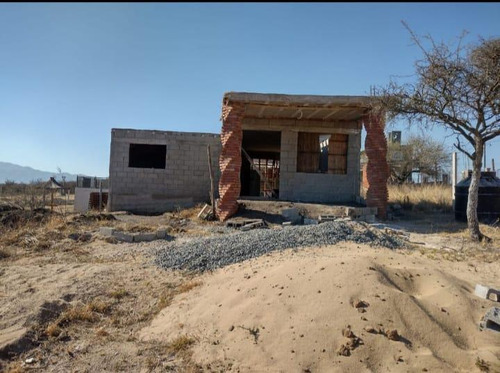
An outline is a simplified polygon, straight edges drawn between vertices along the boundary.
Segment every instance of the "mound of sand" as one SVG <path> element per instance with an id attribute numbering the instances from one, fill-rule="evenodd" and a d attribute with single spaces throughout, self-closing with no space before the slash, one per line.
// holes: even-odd
<path id="1" fill-rule="evenodd" d="M 480 371 L 476 364 L 477 357 L 490 363 L 490 371 L 500 370 L 500 338 L 497 333 L 478 331 L 478 321 L 494 302 L 477 298 L 473 293 L 476 282 L 498 287 L 499 269 L 494 263 L 471 266 L 466 263 L 441 262 L 422 257 L 419 253 L 397 252 L 348 243 L 343 243 L 335 246 L 275 253 L 223 268 L 200 277 L 204 284 L 183 296 L 176 298 L 173 304 L 162 311 L 152 324 L 140 333 L 140 339 L 170 341 L 181 335 L 192 336 L 198 341 L 193 349 L 193 359 L 206 368 L 219 368 L 245 372 L 266 371 L 278 372 L 393 371 Z"/>

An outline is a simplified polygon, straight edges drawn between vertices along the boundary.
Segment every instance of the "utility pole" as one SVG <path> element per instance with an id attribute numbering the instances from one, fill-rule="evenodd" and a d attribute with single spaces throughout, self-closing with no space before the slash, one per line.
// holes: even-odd
<path id="1" fill-rule="evenodd" d="M 209 169 L 210 181 L 211 184 L 210 197 L 212 209 L 212 215 L 215 220 L 216 217 L 216 212 L 215 195 L 214 176 L 214 172 L 212 166 L 212 160 L 211 155 L 210 144 L 208 144 L 207 147 L 208 165 Z"/>
<path id="2" fill-rule="evenodd" d="M 103 180 L 99 179 L 99 185 L 98 183 L 99 187 L 99 213 L 101 213 L 102 207 L 102 181 Z"/>
<path id="3" fill-rule="evenodd" d="M 457 183 L 457 152 L 453 152 L 452 155 L 452 203 L 454 209 L 455 203 L 455 187 Z"/>
<path id="4" fill-rule="evenodd" d="M 487 160 L 486 155 L 486 144 L 483 144 L 484 156 L 484 169 L 486 172 L 486 158 Z"/>

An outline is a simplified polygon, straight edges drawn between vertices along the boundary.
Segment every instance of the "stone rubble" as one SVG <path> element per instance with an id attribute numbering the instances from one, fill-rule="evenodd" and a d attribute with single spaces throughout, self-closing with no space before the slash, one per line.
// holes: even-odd
<path id="1" fill-rule="evenodd" d="M 394 249 L 406 246 L 405 242 L 399 238 L 385 234 L 377 229 L 371 229 L 367 225 L 355 222 L 328 222 L 317 225 L 283 227 L 279 229 L 262 229 L 205 237 L 195 238 L 181 242 L 175 241 L 167 244 L 163 243 L 157 246 L 155 263 L 165 269 L 200 271 L 212 270 L 253 258 L 275 251 L 280 251 L 291 248 L 332 245 L 336 244 L 342 241 L 349 241 Z"/>

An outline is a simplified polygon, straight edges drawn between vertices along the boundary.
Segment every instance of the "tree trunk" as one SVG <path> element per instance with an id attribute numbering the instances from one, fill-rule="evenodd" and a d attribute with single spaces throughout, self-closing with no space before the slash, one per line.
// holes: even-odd
<path id="1" fill-rule="evenodd" d="M 472 174 L 471 181 L 468 193 L 467 214 L 468 230 L 472 239 L 476 241 L 480 241 L 484 238 L 480 231 L 477 213 L 478 201 L 479 183 L 481 175 L 483 148 L 483 143 L 480 139 L 476 139 Z"/>

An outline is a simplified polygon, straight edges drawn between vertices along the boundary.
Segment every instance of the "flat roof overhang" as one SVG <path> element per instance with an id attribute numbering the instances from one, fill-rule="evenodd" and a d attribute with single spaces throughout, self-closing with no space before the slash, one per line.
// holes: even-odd
<path id="1" fill-rule="evenodd" d="M 239 92 L 226 92 L 223 97 L 223 103 L 241 103 L 245 105 L 245 111 L 244 116 L 250 118 L 311 120 L 320 121 L 354 121 L 361 120 L 372 108 L 372 98 L 368 96 L 334 96 L 270 94 Z"/>

